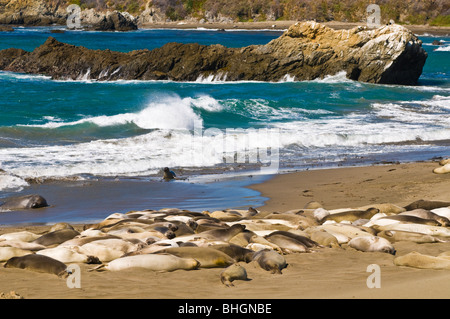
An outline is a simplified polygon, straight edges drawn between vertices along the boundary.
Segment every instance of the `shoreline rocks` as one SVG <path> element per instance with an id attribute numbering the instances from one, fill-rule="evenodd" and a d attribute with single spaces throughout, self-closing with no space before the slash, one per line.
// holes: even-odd
<path id="1" fill-rule="evenodd" d="M 316 22 L 295 23 L 281 36 L 265 45 L 253 45 L 241 48 L 228 48 L 221 45 L 209 45 L 170 43 L 153 50 L 138 50 L 126 53 L 103 50 L 92 50 L 59 42 L 50 36 L 43 45 L 31 52 L 15 49 L 0 50 L 0 69 L 9 71 L 48 75 L 54 79 L 119 80 L 156 80 L 193 81 L 204 79 L 219 81 L 281 81 L 287 77 L 298 81 L 311 80 L 344 71 L 349 79 L 370 83 L 415 85 L 420 76 L 427 57 L 421 41 L 409 30 L 399 25 L 388 25 L 375 29 L 360 26 L 349 30 L 335 30 Z"/>

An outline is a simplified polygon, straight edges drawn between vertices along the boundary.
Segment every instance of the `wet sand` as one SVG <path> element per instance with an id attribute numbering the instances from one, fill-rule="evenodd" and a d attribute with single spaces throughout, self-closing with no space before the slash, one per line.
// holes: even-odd
<path id="1" fill-rule="evenodd" d="M 384 253 L 372 253 L 340 248 L 321 248 L 313 253 L 297 253 L 284 255 L 289 265 L 281 274 L 271 274 L 253 263 L 245 264 L 250 281 L 235 281 L 235 287 L 225 287 L 220 281 L 219 276 L 223 269 L 219 268 L 186 271 L 180 270 L 164 273 L 141 270 L 129 270 L 117 272 L 87 272 L 92 265 L 81 265 L 81 288 L 68 288 L 65 280 L 52 275 L 16 269 L 0 268 L 0 292 L 7 293 L 13 291 L 25 298 L 52 298 L 65 299 L 106 298 L 199 299 L 242 299 L 255 298 L 259 299 L 348 298 L 409 298 L 430 299 L 450 297 L 450 271 L 422 269 L 395 266 L 393 262 L 394 256 Z M 418 199 L 450 200 L 450 174 L 438 175 L 431 173 L 438 164 L 433 162 L 314 170 L 279 175 L 269 180 L 251 187 L 270 199 L 258 209 L 265 211 L 283 211 L 302 207 L 309 201 L 319 201 L 328 209 L 349 207 L 388 202 L 402 206 Z M 450 242 L 419 244 L 403 241 L 394 244 L 398 256 L 414 251 L 434 255 L 450 250 Z M 381 270 L 381 288 L 367 288 L 367 280 L 371 273 L 366 271 L 369 264 L 378 264 Z M 41 234 L 50 226 L 2 227 L 0 233 L 26 229 Z"/>

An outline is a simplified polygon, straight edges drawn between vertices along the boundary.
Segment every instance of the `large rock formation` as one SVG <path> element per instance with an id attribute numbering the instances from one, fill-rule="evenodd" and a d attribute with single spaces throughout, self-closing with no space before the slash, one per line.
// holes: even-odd
<path id="1" fill-rule="evenodd" d="M 334 30 L 316 22 L 306 22 L 293 25 L 280 37 L 264 45 L 254 45 L 242 48 L 227 48 L 221 45 L 209 45 L 170 43 L 151 51 L 143 50 L 124 53 L 107 50 L 92 50 L 58 42 L 52 36 L 42 45 L 31 52 L 9 49 L 0 51 L 0 69 L 18 72 L 50 75 L 55 79 L 137 80 L 155 80 L 192 81 L 202 78 L 231 81 L 243 80 L 278 81 L 288 76 L 297 80 L 309 80 L 335 74 L 343 70 L 347 73 L 347 78 L 365 82 L 391 84 L 415 84 L 420 76 L 427 56 L 420 40 L 410 30 L 398 25 L 388 25 L 372 30 L 365 27 L 359 27 L 349 30 Z"/>

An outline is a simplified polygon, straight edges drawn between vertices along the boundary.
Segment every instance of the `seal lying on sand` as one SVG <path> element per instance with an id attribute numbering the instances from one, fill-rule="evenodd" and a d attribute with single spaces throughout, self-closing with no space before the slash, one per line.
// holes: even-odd
<path id="1" fill-rule="evenodd" d="M 11 211 L 27 209 L 34 209 L 48 206 L 46 199 L 39 195 L 34 194 L 32 195 L 28 195 L 17 197 L 13 197 L 6 199 L 4 203 L 0 205 L 0 211 Z"/>
<path id="2" fill-rule="evenodd" d="M 101 265 L 90 270 L 96 270 L 100 271 L 103 270 L 118 271 L 131 268 L 143 268 L 155 271 L 172 271 L 180 269 L 190 270 L 193 269 L 197 269 L 199 265 L 198 261 L 192 258 L 182 258 L 169 254 L 143 254 L 145 255 L 125 256 L 127 257 L 118 258 L 110 262 L 106 265 Z"/>
<path id="3" fill-rule="evenodd" d="M 366 252 L 383 252 L 395 255 L 396 251 L 392 245 L 387 239 L 376 236 L 362 236 L 360 237 L 356 237 L 349 241 L 348 244 L 351 247 L 358 250 Z"/>
<path id="4" fill-rule="evenodd" d="M 5 263 L 4 268 L 17 268 L 46 273 L 53 274 L 64 278 L 68 276 L 67 266 L 63 263 L 57 260 L 47 256 L 35 254 L 32 254 L 19 257 L 12 257 Z"/>
<path id="5" fill-rule="evenodd" d="M 409 211 L 417 209 L 421 209 L 432 210 L 437 208 L 446 207 L 450 206 L 450 202 L 438 201 L 418 200 L 404 207 L 408 211 Z"/>
<path id="6" fill-rule="evenodd" d="M 450 269 L 450 258 L 444 253 L 436 257 L 427 255 L 424 255 L 417 252 L 412 252 L 403 256 L 400 256 L 394 259 L 394 264 L 398 266 L 405 266 L 424 269 Z"/>
<path id="7" fill-rule="evenodd" d="M 186 258 L 193 258 L 200 262 L 200 268 L 220 268 L 229 266 L 236 262 L 235 260 L 225 253 L 215 249 L 207 247 L 173 247 L 158 251 L 156 254 L 165 253 L 171 254 L 179 257 Z"/>
<path id="8" fill-rule="evenodd" d="M 263 270 L 271 271 L 272 274 L 281 274 L 283 269 L 288 266 L 284 257 L 273 250 L 268 249 L 264 249 L 254 253 L 253 260 L 257 262 Z"/>
<path id="9" fill-rule="evenodd" d="M 237 263 L 233 264 L 228 267 L 220 274 L 221 282 L 228 287 L 233 286 L 234 286 L 233 281 L 236 280 L 242 280 L 246 281 L 250 280 L 247 276 L 247 274 L 246 269 Z"/>

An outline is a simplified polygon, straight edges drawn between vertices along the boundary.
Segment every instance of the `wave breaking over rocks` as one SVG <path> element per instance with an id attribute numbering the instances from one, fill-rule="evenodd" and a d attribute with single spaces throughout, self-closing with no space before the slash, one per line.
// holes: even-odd
<path id="1" fill-rule="evenodd" d="M 195 81 L 200 78 L 220 78 L 226 81 L 271 81 L 275 82 L 285 79 L 287 75 L 296 81 L 311 80 L 345 71 L 347 78 L 368 83 L 414 85 L 420 76 L 427 57 L 421 41 L 407 28 L 397 25 L 388 25 L 375 29 L 364 27 L 358 27 L 348 30 L 335 30 L 319 23 L 309 21 L 294 24 L 281 36 L 265 45 L 253 45 L 241 48 L 230 48 L 220 45 L 210 45 L 170 43 L 153 50 L 138 50 L 125 53 L 106 50 L 91 50 L 84 47 L 62 43 L 51 37 L 42 45 L 30 52 L 19 49 L 7 49 L 0 51 L 0 69 L 8 71 L 48 75 L 54 79 L 89 80 L 109 81 L 114 80 L 154 80 Z"/>

